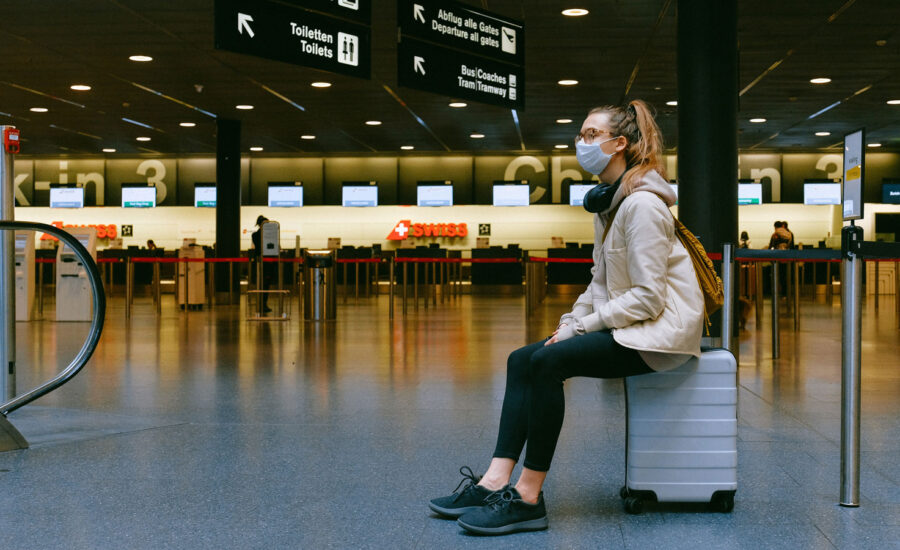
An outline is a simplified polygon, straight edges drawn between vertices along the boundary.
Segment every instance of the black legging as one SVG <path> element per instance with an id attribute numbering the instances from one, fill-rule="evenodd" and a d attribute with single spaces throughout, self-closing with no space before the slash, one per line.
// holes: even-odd
<path id="1" fill-rule="evenodd" d="M 510 354 L 508 360 L 507 381 L 494 457 L 518 460 L 527 440 L 527 448 L 524 466 L 535 471 L 548 471 L 563 423 L 565 408 L 563 381 L 576 376 L 599 378 L 618 378 L 652 372 L 636 351 L 616 343 L 609 331 L 587 333 L 545 347 L 544 340 L 518 349 Z"/>

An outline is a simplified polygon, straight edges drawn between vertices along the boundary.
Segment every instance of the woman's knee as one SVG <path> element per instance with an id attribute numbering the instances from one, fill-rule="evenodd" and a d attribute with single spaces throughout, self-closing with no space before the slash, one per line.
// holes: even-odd
<path id="1" fill-rule="evenodd" d="M 508 356 L 507 365 L 507 371 L 509 376 L 524 376 L 528 374 L 530 358 L 533 353 L 529 346 L 525 346 L 514 351 Z"/>
<path id="2" fill-rule="evenodd" d="M 532 379 L 537 380 L 552 381 L 561 383 L 565 378 L 562 366 L 559 361 L 558 354 L 554 353 L 552 346 L 548 346 L 539 350 L 531 355 L 529 365 L 529 372 Z"/>

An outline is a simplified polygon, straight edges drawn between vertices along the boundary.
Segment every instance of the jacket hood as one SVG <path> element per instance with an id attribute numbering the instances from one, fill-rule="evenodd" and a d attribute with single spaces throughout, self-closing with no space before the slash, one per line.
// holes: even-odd
<path id="1" fill-rule="evenodd" d="M 618 205 L 627 196 L 637 191 L 647 191 L 655 193 L 663 200 L 667 207 L 673 206 L 677 201 L 677 196 L 667 181 L 657 172 L 654 170 L 647 173 L 642 179 L 629 189 L 622 185 L 617 189 L 607 213 Z"/>

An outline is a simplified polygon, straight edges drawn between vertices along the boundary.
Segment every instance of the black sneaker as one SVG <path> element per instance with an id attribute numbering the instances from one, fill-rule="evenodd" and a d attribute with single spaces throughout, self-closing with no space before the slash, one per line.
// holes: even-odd
<path id="1" fill-rule="evenodd" d="M 490 490 L 476 484 L 480 481 L 481 476 L 475 476 L 471 468 L 465 466 L 460 468 L 460 474 L 463 475 L 463 479 L 451 495 L 434 499 L 429 502 L 429 508 L 439 514 L 453 518 L 457 518 L 467 512 L 476 510 L 483 506 L 487 497 L 494 493 Z"/>
<path id="2" fill-rule="evenodd" d="M 501 535 L 524 531 L 532 531 L 548 529 L 548 521 L 542 492 L 536 504 L 526 503 L 515 488 L 508 486 L 502 490 L 495 493 L 486 500 L 485 506 L 459 517 L 457 521 L 459 525 L 468 531 L 483 535 Z"/>

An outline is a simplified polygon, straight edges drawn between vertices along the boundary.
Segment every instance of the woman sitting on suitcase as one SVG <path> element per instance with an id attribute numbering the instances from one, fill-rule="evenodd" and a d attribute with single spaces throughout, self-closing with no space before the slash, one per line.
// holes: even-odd
<path id="1" fill-rule="evenodd" d="M 660 131 L 647 105 L 640 100 L 623 107 L 607 106 L 591 110 L 576 137 L 576 156 L 583 169 L 600 177 L 601 182 L 585 195 L 584 208 L 595 214 L 592 280 L 549 338 L 516 350 L 509 356 L 506 387 L 496 447 L 488 470 L 480 479 L 466 466 L 459 471 L 465 476 L 454 494 L 430 501 L 430 508 L 441 515 L 456 517 L 463 529 L 480 534 L 505 534 L 548 527 L 542 490 L 564 419 L 564 381 L 570 377 L 616 378 L 674 369 L 699 354 L 704 311 L 704 302 L 689 255 L 675 234 L 670 208 L 677 200 L 665 178 Z M 515 485 L 510 485 L 510 476 L 527 442 L 522 473 Z"/>

